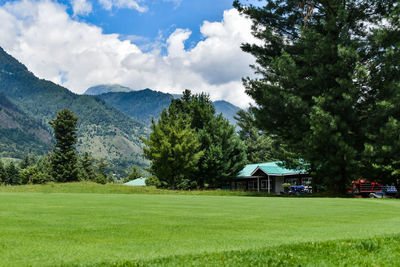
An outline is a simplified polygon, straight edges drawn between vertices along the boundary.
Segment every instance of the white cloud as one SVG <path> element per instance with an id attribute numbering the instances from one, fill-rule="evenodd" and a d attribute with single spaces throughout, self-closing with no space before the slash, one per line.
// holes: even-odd
<path id="1" fill-rule="evenodd" d="M 86 1 L 87 0 L 71 0 L 71 3 L 74 14 L 74 16 L 85 15 L 87 15 L 91 13 L 92 11 L 92 5 L 91 3 Z"/>
<path id="2" fill-rule="evenodd" d="M 240 45 L 245 42 L 256 42 L 250 31 L 251 22 L 239 15 L 236 10 L 226 10 L 222 22 L 204 22 L 201 28 L 204 39 L 190 49 L 185 49 L 185 41 L 190 37 L 191 31 L 186 29 L 176 29 L 163 45 L 167 48 L 166 55 L 161 55 L 157 45 L 147 52 L 142 51 L 139 47 L 127 39 L 135 40 L 135 37 L 125 39 L 116 34 L 104 34 L 101 28 L 73 20 L 66 12 L 65 6 L 48 1 L 23 0 L 18 2 L 10 2 L 0 7 L 0 20 L 3 24 L 0 28 L 0 46 L 23 63 L 34 73 L 41 78 L 47 79 L 60 84 L 77 93 L 82 93 L 90 86 L 107 83 L 116 83 L 136 89 L 150 88 L 168 93 L 180 93 L 187 88 L 196 93 L 208 92 L 213 100 L 223 99 L 243 107 L 252 100 L 245 94 L 241 80 L 242 76 L 253 75 L 249 65 L 254 63 L 253 57 L 241 51 Z"/>
<path id="3" fill-rule="evenodd" d="M 145 12 L 148 10 L 147 7 L 139 5 L 140 0 L 139 1 L 133 0 L 99 0 L 99 2 L 103 7 L 104 9 L 109 10 L 110 10 L 115 7 L 116 8 L 121 8 L 134 9 L 140 12 Z"/>

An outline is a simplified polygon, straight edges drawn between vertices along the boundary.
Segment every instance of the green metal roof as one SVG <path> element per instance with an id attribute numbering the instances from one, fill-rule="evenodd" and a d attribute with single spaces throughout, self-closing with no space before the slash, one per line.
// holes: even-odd
<path id="1" fill-rule="evenodd" d="M 263 171 L 269 175 L 287 175 L 305 173 L 307 172 L 303 169 L 297 169 L 295 170 L 291 169 L 287 169 L 278 165 L 278 164 L 282 163 L 278 161 L 275 162 L 269 162 L 253 164 L 249 164 L 247 165 L 239 172 L 238 177 L 247 177 L 252 176 L 253 172 L 258 168 L 259 168 Z"/>
<path id="2" fill-rule="evenodd" d="M 145 184 L 146 178 L 142 178 L 144 177 L 140 178 L 130 181 L 126 183 L 124 183 L 124 185 L 133 186 L 146 186 L 146 182 Z"/>

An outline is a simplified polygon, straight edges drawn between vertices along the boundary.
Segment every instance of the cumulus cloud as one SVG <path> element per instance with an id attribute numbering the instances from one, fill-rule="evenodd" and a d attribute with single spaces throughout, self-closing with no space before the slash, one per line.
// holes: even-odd
<path id="1" fill-rule="evenodd" d="M 134 9 L 140 12 L 145 12 L 148 10 L 147 7 L 139 5 L 140 0 L 139 1 L 133 0 L 99 0 L 99 2 L 103 7 L 104 9 L 109 10 L 110 10 L 115 7 L 116 8 L 121 8 Z"/>
<path id="2" fill-rule="evenodd" d="M 252 56 L 241 51 L 240 45 L 245 42 L 257 42 L 251 34 L 251 22 L 240 16 L 236 10 L 225 10 L 222 22 L 204 22 L 200 29 L 204 39 L 189 49 L 185 49 L 185 44 L 192 32 L 187 29 L 177 29 L 165 40 L 166 53 L 161 54 L 159 49 L 155 48 L 145 52 L 132 41 L 126 39 L 136 40 L 133 38 L 123 38 L 116 34 L 104 34 L 101 28 L 76 21 L 67 14 L 65 6 L 49 1 L 22 0 L 18 2 L 10 2 L 0 7 L 0 20 L 3 24 L 0 28 L 0 45 L 9 53 L 25 64 L 34 73 L 41 78 L 47 79 L 64 86 L 76 93 L 83 93 L 88 87 L 100 84 L 119 84 L 136 89 L 150 88 L 168 93 L 180 93 L 187 88 L 196 93 L 208 92 L 213 100 L 224 99 L 242 107 L 248 106 L 250 99 L 245 92 L 240 78 L 253 74 L 248 64 L 253 64 L 255 60 Z"/>
<path id="3" fill-rule="evenodd" d="M 92 5 L 91 3 L 86 1 L 87 0 L 72 0 L 71 3 L 74 15 L 74 16 L 83 15 L 87 15 L 91 13 L 92 11 Z"/>

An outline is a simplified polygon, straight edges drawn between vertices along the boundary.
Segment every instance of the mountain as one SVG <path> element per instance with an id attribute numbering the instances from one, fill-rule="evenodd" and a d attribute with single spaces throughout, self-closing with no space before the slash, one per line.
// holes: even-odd
<path id="1" fill-rule="evenodd" d="M 126 92 L 112 92 L 98 95 L 99 98 L 130 116 L 139 120 L 147 125 L 150 125 L 152 118 L 158 119 L 163 109 L 168 107 L 172 99 L 180 97 L 182 95 L 176 95 L 155 91 L 148 89 L 143 89 L 145 90 Z M 222 113 L 233 125 L 236 123 L 233 117 L 240 108 L 237 107 L 226 101 L 216 101 L 214 103 L 217 114 Z"/>
<path id="2" fill-rule="evenodd" d="M 86 90 L 84 94 L 87 95 L 98 95 L 111 92 L 127 92 L 134 91 L 130 88 L 115 84 L 111 84 L 113 85 L 99 85 L 91 87 Z"/>
<path id="3" fill-rule="evenodd" d="M 229 121 L 232 125 L 236 125 L 236 121 L 234 118 L 235 115 L 236 117 L 236 113 L 240 110 L 240 108 L 226 101 L 222 100 L 221 101 L 217 101 L 213 102 L 215 107 L 216 111 L 217 114 L 222 113 L 223 116 L 229 120 Z"/>
<path id="4" fill-rule="evenodd" d="M 144 89 L 146 90 L 134 91 L 126 93 L 118 92 L 108 93 L 99 95 L 97 96 L 109 104 L 117 108 L 126 114 L 138 120 L 150 126 L 152 118 L 158 118 L 164 108 L 168 107 L 171 101 L 174 97 L 173 95 L 155 91 L 148 89 Z"/>
<path id="5" fill-rule="evenodd" d="M 148 135 L 149 129 L 142 123 L 132 118 L 98 98 L 94 96 L 82 95 L 75 94 L 65 88 L 48 81 L 37 78 L 22 64 L 10 55 L 0 48 L 0 93 L 3 93 L 19 110 L 51 131 L 48 121 L 53 120 L 60 109 L 68 108 L 79 117 L 78 126 L 78 141 L 77 148 L 79 152 L 89 151 L 95 158 L 103 157 L 111 161 L 114 167 L 124 168 L 133 163 L 143 165 L 147 163 L 142 156 L 142 143 L 139 137 Z M 9 146 L 0 151 L 0 153 L 14 150 L 13 146 Z"/>
<path id="6" fill-rule="evenodd" d="M 30 117 L 20 110 L 17 106 L 10 102 L 4 94 L 0 93 L 0 157 L 16 157 L 27 154 L 33 154 L 42 155 L 47 152 L 51 139 L 51 135 L 47 129 L 34 119 Z M 12 150 L 8 149 L 13 146 Z"/>

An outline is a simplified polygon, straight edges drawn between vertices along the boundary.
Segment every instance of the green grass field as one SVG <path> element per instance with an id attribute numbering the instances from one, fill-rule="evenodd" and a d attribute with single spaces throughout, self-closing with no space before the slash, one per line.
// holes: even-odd
<path id="1" fill-rule="evenodd" d="M 23 187 L 0 187 L 0 266 L 44 266 L 48 265 L 77 266 L 107 265 L 124 266 L 158 266 L 162 265 L 195 266 L 201 265 L 218 266 L 312 265 L 316 266 L 331 265 L 400 265 L 400 201 L 394 200 L 323 198 L 280 198 L 163 194 L 121 194 L 118 188 L 119 195 L 105 192 L 95 193 L 94 186 L 89 191 L 93 193 L 68 193 L 68 188 L 74 192 L 77 186 L 29 186 L 24 189 L 32 192 L 9 192 L 18 190 L 23 191 Z"/>

